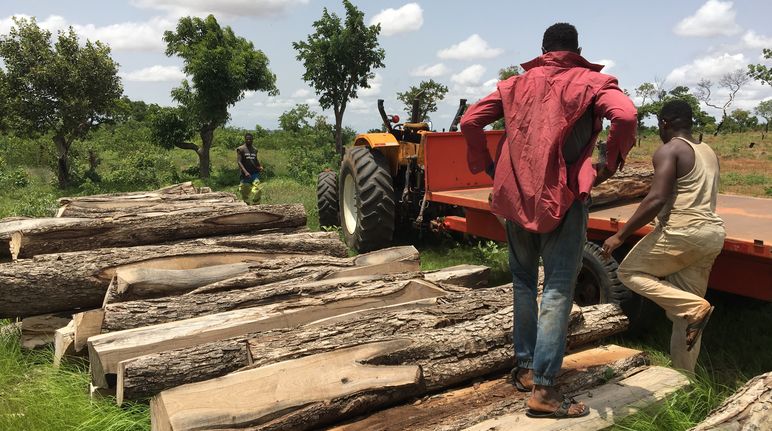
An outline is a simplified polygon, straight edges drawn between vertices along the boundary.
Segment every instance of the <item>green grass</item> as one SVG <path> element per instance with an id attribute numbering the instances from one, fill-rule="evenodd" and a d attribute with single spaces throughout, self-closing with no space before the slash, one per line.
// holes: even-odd
<path id="1" fill-rule="evenodd" d="M 86 364 L 79 362 L 70 362 L 57 369 L 52 366 L 53 352 L 49 349 L 38 351 L 21 351 L 17 334 L 0 335 L 0 429 L 17 431 L 50 430 L 137 431 L 150 429 L 148 409 L 146 405 L 135 404 L 119 407 L 109 400 L 91 400 L 88 395 L 89 377 Z"/>

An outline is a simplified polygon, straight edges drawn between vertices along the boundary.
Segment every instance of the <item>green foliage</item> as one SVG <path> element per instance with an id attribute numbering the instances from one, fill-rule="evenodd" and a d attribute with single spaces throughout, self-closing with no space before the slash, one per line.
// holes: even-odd
<path id="1" fill-rule="evenodd" d="M 437 102 L 443 100 L 448 91 L 448 87 L 431 79 L 428 81 L 423 81 L 417 86 L 411 86 L 406 92 L 397 92 L 397 99 L 404 103 L 404 108 L 405 112 L 412 113 L 414 100 L 418 98 L 418 103 L 417 122 L 429 121 L 429 114 L 437 110 Z"/>
<path id="2" fill-rule="evenodd" d="M 94 126 L 108 120 L 115 111 L 122 89 L 117 72 L 118 65 L 111 59 L 109 47 L 98 42 L 87 41 L 81 45 L 74 30 L 60 31 L 55 43 L 50 32 L 39 27 L 34 19 L 14 18 L 14 24 L 9 34 L 0 38 L 0 54 L 6 70 L 1 76 L 0 93 L 4 93 L 3 124 L 22 136 L 38 136 L 42 133 L 51 132 L 59 160 L 59 187 L 66 187 L 69 181 L 68 152 L 73 141 L 84 138 Z"/>
<path id="3" fill-rule="evenodd" d="M 195 146 L 190 142 L 195 133 L 189 118 L 185 114 L 185 109 L 178 107 L 162 107 L 150 118 L 152 134 L 151 137 L 154 142 L 164 148 L 169 149 L 176 147 L 183 148 L 188 148 L 188 145 Z"/>
<path id="4" fill-rule="evenodd" d="M 159 188 L 163 185 L 179 182 L 180 178 L 176 168 L 167 154 L 156 152 L 128 152 L 121 160 L 119 164 L 103 174 L 103 181 L 110 184 L 111 190 L 147 190 Z"/>
<path id="5" fill-rule="evenodd" d="M 748 75 L 754 79 L 766 84 L 772 86 L 772 68 L 761 64 L 753 64 L 748 66 Z M 772 49 L 763 49 L 763 55 L 765 59 L 772 59 Z"/>
<path id="6" fill-rule="evenodd" d="M 651 102 L 645 103 L 638 107 L 638 111 L 639 123 L 651 116 L 656 117 L 664 104 L 671 100 L 678 99 L 686 101 L 692 108 L 694 115 L 694 129 L 699 132 L 704 131 L 712 125 L 715 126 L 716 120 L 706 112 L 701 109 L 699 101 L 695 95 L 691 94 L 690 89 L 685 86 L 677 86 L 668 92 L 656 90 L 653 84 L 648 83 L 644 83 L 636 89 L 636 94 L 640 97 L 647 96 Z"/>
<path id="7" fill-rule="evenodd" d="M 768 132 L 769 124 L 772 120 L 772 99 L 768 99 L 759 103 L 759 104 L 754 110 L 755 115 L 764 119 L 765 121 L 765 130 Z"/>
<path id="8" fill-rule="evenodd" d="M 505 80 L 513 76 L 518 76 L 523 73 L 522 69 L 517 65 L 510 65 L 510 66 L 500 69 L 498 73 L 498 79 L 501 81 Z"/>
<path id="9" fill-rule="evenodd" d="M 30 182 L 29 174 L 21 167 L 9 168 L 1 155 L 0 157 L 0 189 L 15 188 L 19 188 L 26 187 Z"/>
<path id="10" fill-rule="evenodd" d="M 295 133 L 299 132 L 305 128 L 311 127 L 318 114 L 310 110 L 309 104 L 298 104 L 293 108 L 281 114 L 279 118 L 279 125 L 282 130 Z"/>
<path id="11" fill-rule="evenodd" d="M 375 77 L 373 69 L 383 67 L 384 51 L 380 46 L 378 40 L 380 25 L 365 26 L 364 14 L 348 0 L 343 0 L 346 16 L 343 22 L 338 15 L 329 12 L 327 8 L 323 9 L 322 17 L 313 24 L 315 32 L 308 35 L 306 41 L 293 42 L 292 46 L 297 52 L 296 58 L 303 63 L 304 69 L 303 79 L 311 85 L 320 96 L 319 101 L 322 109 L 334 108 L 336 148 L 340 154 L 343 144 L 343 136 L 342 121 L 347 102 L 356 97 L 358 88 L 369 88 L 369 80 Z"/>
<path id="12" fill-rule="evenodd" d="M 159 127 L 155 133 L 166 146 L 172 145 L 196 151 L 199 156 L 199 173 L 202 178 L 209 178 L 209 152 L 213 142 L 214 129 L 224 125 L 229 118 L 228 109 L 244 97 L 245 91 L 265 91 L 273 95 L 277 94 L 276 77 L 269 68 L 269 60 L 263 52 L 254 48 L 252 42 L 235 35 L 230 27 L 221 27 L 214 16 L 210 15 L 204 19 L 193 17 L 183 17 L 179 21 L 175 32 L 165 31 L 166 56 L 177 55 L 183 59 L 185 72 L 192 80 L 184 80 L 180 86 L 172 90 L 172 98 L 181 105 L 183 112 L 164 114 L 162 122 L 155 124 Z M 190 136 L 191 129 L 200 131 L 201 148 L 183 138 Z"/>
<path id="13" fill-rule="evenodd" d="M 736 109 L 725 119 L 721 129 L 725 132 L 743 132 L 755 129 L 758 125 L 758 119 L 748 111 L 741 109 Z"/>

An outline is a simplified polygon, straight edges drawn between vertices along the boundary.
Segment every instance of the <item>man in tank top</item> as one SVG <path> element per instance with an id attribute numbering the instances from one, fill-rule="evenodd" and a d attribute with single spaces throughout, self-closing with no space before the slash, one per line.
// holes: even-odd
<path id="1" fill-rule="evenodd" d="M 670 349 L 673 367 L 693 372 L 699 352 L 701 334 L 714 308 L 704 298 L 712 265 L 723 246 L 725 234 L 722 220 L 715 212 L 719 181 L 719 163 L 716 155 L 708 145 L 697 141 L 692 134 L 692 108 L 684 100 L 673 100 L 664 105 L 659 114 L 659 134 L 664 144 L 653 154 L 654 178 L 650 191 L 630 219 L 619 232 L 604 242 L 603 249 L 607 256 L 618 247 L 634 232 L 657 217 L 656 228 L 638 242 L 619 266 L 618 277 L 631 290 L 651 300 L 663 308 L 673 324 Z"/>

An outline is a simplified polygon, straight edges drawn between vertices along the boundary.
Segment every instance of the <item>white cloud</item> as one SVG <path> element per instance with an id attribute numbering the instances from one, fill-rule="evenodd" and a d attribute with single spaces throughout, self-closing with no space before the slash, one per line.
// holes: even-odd
<path id="1" fill-rule="evenodd" d="M 460 85 L 465 86 L 475 85 L 479 84 L 486 70 L 483 66 L 479 64 L 475 64 L 452 76 L 451 79 L 454 82 Z"/>
<path id="2" fill-rule="evenodd" d="M 317 106 L 319 106 L 319 100 L 315 98 L 308 98 L 304 100 L 304 103 L 312 107 Z"/>
<path id="3" fill-rule="evenodd" d="M 126 50 L 142 51 L 153 50 L 163 50 L 165 45 L 162 39 L 163 31 L 175 28 L 175 22 L 166 19 L 155 17 L 146 22 L 130 22 L 118 23 L 100 27 L 90 24 L 83 25 L 68 23 L 64 17 L 52 15 L 37 23 L 40 27 L 50 31 L 55 34 L 59 31 L 65 31 L 71 25 L 83 43 L 87 39 L 93 41 L 100 41 L 110 46 L 113 51 Z M 0 20 L 0 33 L 7 34 L 13 24 L 12 16 Z M 30 19 L 28 15 L 16 15 L 16 17 Z"/>
<path id="4" fill-rule="evenodd" d="M 446 49 L 440 50 L 437 54 L 439 58 L 444 59 L 466 60 L 481 59 L 486 59 L 493 58 L 503 53 L 505 50 L 498 48 L 491 48 L 486 41 L 477 34 L 474 34 L 465 40 Z"/>
<path id="5" fill-rule="evenodd" d="M 307 89 L 303 88 L 297 90 L 293 93 L 291 97 L 294 98 L 303 98 L 309 96 L 311 93 L 311 91 Z"/>
<path id="6" fill-rule="evenodd" d="M 365 97 L 374 96 L 378 95 L 381 91 L 382 84 L 383 82 L 383 78 L 380 74 L 376 73 L 373 79 L 369 80 L 370 88 L 360 88 L 357 92 L 358 97 Z"/>
<path id="7" fill-rule="evenodd" d="M 176 66 L 167 66 L 156 65 L 127 73 L 121 73 L 122 78 L 127 81 L 142 82 L 179 82 L 187 76 Z"/>
<path id="8" fill-rule="evenodd" d="M 163 40 L 163 31 L 175 28 L 175 23 L 167 19 L 155 17 L 146 22 L 128 22 L 112 24 L 107 26 L 97 27 L 92 24 L 82 25 L 73 25 L 80 37 L 94 41 L 98 40 L 109 45 L 113 50 L 130 51 L 162 51 L 165 47 Z"/>
<path id="9" fill-rule="evenodd" d="M 244 16 L 263 17 L 283 14 L 295 6 L 308 4 L 309 0 L 220 0 L 216 2 L 209 0 L 133 0 L 132 4 L 138 7 L 162 10 L 175 17 L 191 15 L 200 16 L 211 14 L 218 16 L 224 15 L 231 16 Z"/>
<path id="10" fill-rule="evenodd" d="M 616 61 L 609 59 L 599 59 L 601 60 L 593 61 L 593 63 L 600 64 L 604 66 L 603 72 L 607 72 L 611 69 L 616 65 Z"/>
<path id="11" fill-rule="evenodd" d="M 66 19 L 57 15 L 51 15 L 41 21 L 37 21 L 38 26 L 51 32 L 54 34 L 61 30 L 66 30 L 68 26 Z M 11 27 L 15 26 L 13 19 L 14 18 L 30 20 L 32 17 L 25 14 L 16 14 L 0 19 L 0 34 L 9 34 Z"/>
<path id="12" fill-rule="evenodd" d="M 423 9 L 416 3 L 408 3 L 398 9 L 390 8 L 383 10 L 374 16 L 370 22 L 370 26 L 377 23 L 381 25 L 381 34 L 388 36 L 415 31 L 421 28 L 423 24 Z"/>
<path id="13" fill-rule="evenodd" d="M 681 36 L 693 36 L 697 37 L 720 36 L 727 36 L 736 34 L 740 32 L 741 28 L 735 21 L 736 12 L 733 9 L 733 1 L 724 2 L 716 0 L 709 0 L 700 7 L 694 15 L 685 18 L 676 25 L 674 32 Z"/>
<path id="14" fill-rule="evenodd" d="M 732 72 L 738 69 L 745 69 L 748 62 L 742 53 L 735 54 L 723 53 L 712 56 L 708 56 L 699 58 L 688 64 L 676 68 L 669 73 L 665 81 L 670 84 L 692 84 L 697 83 L 703 79 L 716 80 L 726 73 Z"/>
<path id="15" fill-rule="evenodd" d="M 450 71 L 443 63 L 439 63 L 434 65 L 429 66 L 425 65 L 420 66 L 409 73 L 413 76 L 426 77 L 433 78 L 445 75 Z"/>
<path id="16" fill-rule="evenodd" d="M 754 31 L 750 30 L 743 35 L 742 40 L 746 47 L 751 48 L 758 49 L 762 49 L 772 47 L 772 37 L 768 37 L 757 34 Z"/>

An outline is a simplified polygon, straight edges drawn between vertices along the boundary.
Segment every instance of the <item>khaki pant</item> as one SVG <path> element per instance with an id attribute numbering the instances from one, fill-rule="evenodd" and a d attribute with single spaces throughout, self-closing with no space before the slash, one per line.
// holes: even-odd
<path id="1" fill-rule="evenodd" d="M 723 247 L 725 232 L 723 226 L 704 224 L 700 226 L 677 229 L 659 226 L 637 243 L 620 265 L 618 271 L 619 280 L 634 292 L 649 299 L 664 309 L 668 317 L 673 323 L 670 350 L 673 367 L 693 372 L 700 349 L 700 340 L 698 339 L 692 350 L 687 353 L 686 330 L 689 321 L 693 321 L 709 304 L 704 298 L 711 268 L 716 257 Z"/>

